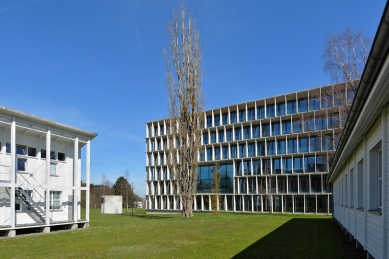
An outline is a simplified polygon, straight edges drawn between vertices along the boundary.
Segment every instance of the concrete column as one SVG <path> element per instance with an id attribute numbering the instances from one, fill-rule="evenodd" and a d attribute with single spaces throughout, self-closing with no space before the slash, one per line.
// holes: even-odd
<path id="1" fill-rule="evenodd" d="M 13 115 L 11 125 L 11 159 L 10 172 L 11 190 L 10 199 L 11 205 L 10 203 L 11 211 L 11 227 L 15 229 L 16 221 L 15 200 L 15 194 L 16 174 L 16 123 L 15 118 Z"/>
<path id="2" fill-rule="evenodd" d="M 86 219 L 89 223 L 90 214 L 89 216 L 90 202 L 90 140 L 89 138 L 86 147 L 86 184 L 87 188 L 86 193 Z"/>
<path id="3" fill-rule="evenodd" d="M 43 227 L 43 228 L 42 232 L 45 233 L 50 233 L 50 227 Z"/>
<path id="4" fill-rule="evenodd" d="M 45 214 L 46 224 L 49 225 L 50 223 L 50 182 L 49 184 L 50 178 L 50 172 L 51 146 L 51 132 L 50 127 L 49 125 L 46 135 L 46 170 L 45 174 L 46 190 L 46 200 L 45 205 L 46 203 L 46 209 Z M 49 231 L 50 233 L 50 228 Z"/>
<path id="5" fill-rule="evenodd" d="M 11 237 L 16 237 L 16 230 L 9 230 L 8 235 L 6 236 Z"/>
<path id="6" fill-rule="evenodd" d="M 76 135 L 74 143 L 74 150 L 73 169 L 73 175 L 74 179 L 73 186 L 74 193 L 73 194 L 73 218 L 76 223 L 78 220 L 78 192 L 77 188 L 79 185 L 79 175 L 78 156 L 79 158 L 78 151 L 78 135 Z"/>

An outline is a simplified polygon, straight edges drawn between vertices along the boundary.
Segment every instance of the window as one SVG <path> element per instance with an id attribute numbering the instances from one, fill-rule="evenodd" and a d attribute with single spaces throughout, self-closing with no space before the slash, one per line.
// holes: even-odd
<path id="1" fill-rule="evenodd" d="M 230 148 L 230 158 L 236 158 L 237 156 L 237 152 L 235 144 L 234 146 L 233 144 Z"/>
<path id="2" fill-rule="evenodd" d="M 297 139 L 295 138 L 292 139 L 288 138 L 288 153 L 290 154 L 297 153 Z"/>
<path id="3" fill-rule="evenodd" d="M 325 156 L 316 156 L 316 172 L 327 172 L 327 157 Z"/>
<path id="4" fill-rule="evenodd" d="M 228 123 L 228 113 L 223 113 L 222 116 L 222 125 L 227 125 Z"/>
<path id="5" fill-rule="evenodd" d="M 280 135 L 280 123 L 278 122 L 273 122 L 272 125 L 272 133 L 273 135 L 271 136 L 276 136 Z"/>
<path id="6" fill-rule="evenodd" d="M 267 141 L 267 155 L 275 155 L 275 141 Z"/>
<path id="7" fill-rule="evenodd" d="M 212 156 L 212 148 L 207 148 L 207 161 L 211 161 L 213 159 Z"/>
<path id="8" fill-rule="evenodd" d="M 277 140 L 277 154 L 286 154 L 286 140 L 284 139 L 280 139 L 282 140 Z"/>
<path id="9" fill-rule="evenodd" d="M 348 178 L 348 176 L 346 173 L 344 180 L 344 185 L 345 201 L 345 206 L 348 206 L 348 190 L 349 192 L 348 187 L 348 180 L 347 182 Z"/>
<path id="10" fill-rule="evenodd" d="M 6 143 L 6 153 L 11 153 L 11 147 L 10 143 Z"/>
<path id="11" fill-rule="evenodd" d="M 223 146 L 222 149 L 222 159 L 228 159 L 228 147 L 227 146 Z"/>
<path id="12" fill-rule="evenodd" d="M 350 172 L 350 206 L 353 207 L 354 207 L 354 180 L 353 169 L 351 169 Z"/>
<path id="13" fill-rule="evenodd" d="M 19 155 L 27 155 L 26 150 L 26 146 L 18 145 L 16 145 L 16 154 Z"/>
<path id="14" fill-rule="evenodd" d="M 306 137 L 300 137 L 299 140 L 299 152 L 308 152 L 308 138 Z"/>
<path id="15" fill-rule="evenodd" d="M 302 157 L 294 157 L 293 160 L 294 173 L 303 173 L 302 162 Z"/>
<path id="16" fill-rule="evenodd" d="M 323 151 L 328 151 L 333 149 L 333 135 L 331 134 L 327 134 L 322 137 L 322 143 L 323 141 L 322 145 Z"/>
<path id="17" fill-rule="evenodd" d="M 232 124 L 236 123 L 236 112 L 230 112 L 230 123 Z"/>
<path id="18" fill-rule="evenodd" d="M 326 120 L 327 122 L 327 120 L 325 116 L 318 116 L 317 118 L 316 116 L 315 122 L 316 126 L 316 130 L 325 130 L 327 126 Z"/>
<path id="19" fill-rule="evenodd" d="M 310 152 L 320 151 L 321 149 L 321 138 L 318 136 L 311 136 L 310 139 Z"/>
<path id="20" fill-rule="evenodd" d="M 301 133 L 302 131 L 301 120 L 299 119 L 293 119 L 293 133 Z"/>
<path id="21" fill-rule="evenodd" d="M 265 142 L 257 142 L 257 156 L 265 156 Z"/>
<path id="22" fill-rule="evenodd" d="M 220 126 L 220 115 L 218 114 L 219 115 L 214 115 L 214 126 Z"/>
<path id="23" fill-rule="evenodd" d="M 315 129 L 314 121 L 314 117 L 310 117 L 306 118 L 306 120 L 304 124 L 303 122 L 304 128 L 304 132 L 314 131 Z"/>
<path id="24" fill-rule="evenodd" d="M 292 159 L 291 157 L 289 158 L 283 158 L 282 161 L 282 167 L 283 173 L 288 174 L 292 173 L 293 170 L 292 165 Z"/>
<path id="25" fill-rule="evenodd" d="M 327 93 L 328 94 L 323 94 L 322 92 L 322 108 L 328 108 L 332 107 L 333 100 L 331 99 L 333 99 L 331 94 Z"/>
<path id="26" fill-rule="evenodd" d="M 273 173 L 276 174 L 281 174 L 281 161 L 278 157 L 277 159 L 272 159 L 272 163 Z"/>
<path id="27" fill-rule="evenodd" d="M 359 161 L 357 165 L 357 174 L 358 190 L 357 188 L 358 196 L 358 208 L 364 208 L 364 186 L 363 169 L 363 159 Z"/>
<path id="28" fill-rule="evenodd" d="M 161 141 L 159 140 L 157 140 L 157 150 L 161 150 Z"/>
<path id="29" fill-rule="evenodd" d="M 277 103 L 276 106 L 276 114 L 277 116 L 281 116 L 285 115 L 285 103 Z"/>
<path id="30" fill-rule="evenodd" d="M 369 163 L 370 169 L 370 178 L 369 176 L 370 187 L 369 192 L 370 190 L 370 200 L 369 204 L 370 206 L 369 210 L 374 210 L 381 209 L 382 207 L 382 155 L 381 142 L 380 142 L 369 152 L 370 154 L 370 159 Z"/>
<path id="31" fill-rule="evenodd" d="M 226 141 L 232 141 L 232 130 L 231 129 L 227 129 L 226 132 Z"/>
<path id="32" fill-rule="evenodd" d="M 239 110 L 239 122 L 245 122 L 246 120 L 246 111 L 244 108 L 243 110 Z"/>
<path id="33" fill-rule="evenodd" d="M 259 106 L 261 107 L 257 107 L 257 119 L 261 119 L 265 118 L 265 110 L 263 106 Z"/>
<path id="34" fill-rule="evenodd" d="M 50 163 L 50 175 L 57 175 L 57 164 L 55 163 Z"/>
<path id="35" fill-rule="evenodd" d="M 378 208 L 382 208 L 382 150 L 379 150 L 377 156 L 377 166 L 378 182 L 377 186 L 378 204 Z"/>
<path id="36" fill-rule="evenodd" d="M 152 137 L 152 126 L 150 125 L 148 125 L 148 129 L 149 137 Z"/>
<path id="37" fill-rule="evenodd" d="M 222 130 L 218 131 L 218 142 L 221 143 L 219 142 L 224 142 L 224 132 L 225 131 Z"/>
<path id="38" fill-rule="evenodd" d="M 296 100 L 290 100 L 292 101 L 288 101 L 287 104 L 287 113 L 290 114 L 295 114 L 297 112 L 296 105 Z"/>
<path id="39" fill-rule="evenodd" d="M 244 161 L 243 163 L 244 171 L 244 175 L 251 175 L 251 161 Z"/>
<path id="40" fill-rule="evenodd" d="M 50 209 L 57 210 L 61 209 L 61 202 L 60 198 L 61 196 L 61 192 L 57 191 L 50 191 Z"/>
<path id="41" fill-rule="evenodd" d="M 165 164 L 164 155 L 165 154 L 161 153 L 160 156 L 161 165 L 164 165 Z"/>
<path id="42" fill-rule="evenodd" d="M 27 159 L 23 159 L 19 158 L 17 160 L 17 170 L 20 171 L 26 171 L 26 169 Z"/>
<path id="43" fill-rule="evenodd" d="M 215 160 L 220 160 L 220 148 L 219 147 L 215 147 L 214 150 L 215 156 Z"/>
<path id="44" fill-rule="evenodd" d="M 35 157 L 36 155 L 36 148 L 28 147 L 28 156 L 30 156 Z"/>
<path id="45" fill-rule="evenodd" d="M 46 158 L 46 150 L 45 149 L 41 149 L 41 158 Z"/>
<path id="46" fill-rule="evenodd" d="M 286 193 L 286 177 L 277 177 L 277 185 L 278 193 Z"/>
<path id="47" fill-rule="evenodd" d="M 250 139 L 250 128 L 251 127 L 247 126 L 243 128 L 244 139 Z"/>
<path id="48" fill-rule="evenodd" d="M 164 127 L 165 126 L 161 125 L 160 130 L 161 131 L 161 135 L 164 135 Z"/>
<path id="49" fill-rule="evenodd" d="M 254 108 L 249 108 L 248 111 L 248 119 L 249 121 L 254 120 L 255 120 L 255 112 Z"/>
<path id="50" fill-rule="evenodd" d="M 204 145 L 209 144 L 208 141 L 208 133 L 203 133 L 203 143 Z"/>
<path id="51" fill-rule="evenodd" d="M 320 97 L 310 97 L 309 104 L 310 107 L 309 108 L 310 111 L 317 110 L 321 109 L 320 108 Z"/>
<path id="52" fill-rule="evenodd" d="M 211 142 L 212 144 L 216 143 L 216 132 L 214 131 L 210 133 L 211 137 Z"/>
<path id="53" fill-rule="evenodd" d="M 201 150 L 200 151 L 200 161 L 205 161 L 205 153 L 203 149 Z"/>
<path id="54" fill-rule="evenodd" d="M 271 160 L 269 159 L 265 159 L 263 160 L 262 161 L 262 170 L 263 174 L 265 174 L 266 175 L 271 173 Z"/>
<path id="55" fill-rule="evenodd" d="M 154 126 L 154 136 L 158 136 L 158 126 Z"/>
<path id="56" fill-rule="evenodd" d="M 260 164 L 260 160 L 253 160 L 253 171 L 254 175 L 260 175 L 261 172 L 259 171 L 261 171 L 260 166 L 261 162 Z"/>
<path id="57" fill-rule="evenodd" d="M 246 157 L 246 145 L 244 144 L 240 144 L 239 147 L 239 157 L 243 158 Z"/>
<path id="58" fill-rule="evenodd" d="M 206 117 L 207 125 L 208 128 L 212 127 L 212 116 L 208 116 Z"/>
<path id="59" fill-rule="evenodd" d="M 309 173 L 315 172 L 315 157 L 313 156 L 305 156 L 304 159 L 304 171 L 307 172 L 311 172 Z"/>
<path id="60" fill-rule="evenodd" d="M 270 130 L 271 132 L 270 128 L 270 124 L 268 123 L 264 124 L 262 124 L 262 137 L 265 137 L 270 136 Z"/>
<path id="61" fill-rule="evenodd" d="M 253 143 L 249 143 L 248 146 L 248 156 L 250 157 L 254 157 L 255 155 L 255 144 Z"/>
<path id="62" fill-rule="evenodd" d="M 270 105 L 266 105 L 266 118 L 269 118 L 274 117 L 275 108 L 274 104 L 268 104 Z"/>
<path id="63" fill-rule="evenodd" d="M 334 128 L 338 128 L 339 124 L 339 114 L 337 113 L 331 113 L 333 114 L 329 114 L 328 123 L 328 128 L 330 129 Z"/>
<path id="64" fill-rule="evenodd" d="M 155 151 L 155 142 L 153 139 L 151 142 L 151 150 L 154 151 Z M 46 158 L 46 151 L 45 151 L 46 150 L 41 150 L 41 158 L 42 158 Z M 43 155 L 43 151 L 44 151 L 44 153 L 44 154 Z M 42 156 L 44 155 L 45 156 L 44 157 Z"/>
<path id="65" fill-rule="evenodd" d="M 300 98 L 302 99 L 298 99 L 298 111 L 300 112 L 304 112 L 308 111 L 308 102 L 307 98 Z"/>
<path id="66" fill-rule="evenodd" d="M 297 176 L 288 176 L 288 193 L 297 193 L 298 191 L 298 180 Z"/>
<path id="67" fill-rule="evenodd" d="M 286 120 L 282 121 L 282 134 L 291 134 L 291 121 L 289 120 Z"/>
<path id="68" fill-rule="evenodd" d="M 308 193 L 309 191 L 309 178 L 308 176 L 304 176 L 300 175 L 299 177 L 300 185 L 300 192 L 304 193 Z"/>
<path id="69" fill-rule="evenodd" d="M 260 138 L 260 125 L 254 125 L 253 124 L 252 129 L 253 138 Z"/>
<path id="70" fill-rule="evenodd" d="M 241 140 L 241 128 L 237 128 L 233 129 L 235 130 L 235 142 L 237 140 Z"/>

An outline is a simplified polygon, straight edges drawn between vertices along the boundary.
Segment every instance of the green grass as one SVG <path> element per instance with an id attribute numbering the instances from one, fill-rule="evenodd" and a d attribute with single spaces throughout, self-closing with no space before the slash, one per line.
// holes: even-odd
<path id="1" fill-rule="evenodd" d="M 343 250 L 338 242 L 328 216 L 277 214 L 256 214 L 222 213 L 215 215 L 208 213 L 198 213 L 192 218 L 188 219 L 180 218 L 179 215 L 145 214 L 144 210 L 136 210 L 134 216 L 125 212 L 121 215 L 100 215 L 100 209 L 91 210 L 91 225 L 89 229 L 73 231 L 66 231 L 4 239 L 0 239 L 0 252 L 1 258 L 344 258 Z"/>

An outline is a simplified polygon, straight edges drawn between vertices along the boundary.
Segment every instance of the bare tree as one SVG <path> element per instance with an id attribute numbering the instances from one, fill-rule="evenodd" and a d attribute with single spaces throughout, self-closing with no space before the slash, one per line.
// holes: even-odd
<path id="1" fill-rule="evenodd" d="M 107 179 L 105 174 L 103 174 L 102 177 L 102 195 L 107 195 L 111 194 L 111 184 L 108 179 Z"/>
<path id="2" fill-rule="evenodd" d="M 199 150 L 201 135 L 201 127 L 203 120 L 202 68 L 201 70 L 202 50 L 199 40 L 199 33 L 196 27 L 196 23 L 186 9 L 183 4 L 178 11 L 173 11 L 173 18 L 167 25 L 170 42 L 169 48 L 163 51 L 167 70 L 166 83 L 169 95 L 169 104 L 170 120 L 169 127 L 170 131 L 168 147 L 168 164 L 177 181 L 177 186 L 180 199 L 183 206 L 182 217 L 189 217 L 193 216 L 192 207 L 195 189 L 195 181 L 197 173 Z"/>
<path id="3" fill-rule="evenodd" d="M 211 200 L 212 210 L 214 214 L 218 214 L 219 209 L 223 203 L 223 201 L 221 198 L 220 192 L 221 188 L 221 179 L 220 166 L 218 162 L 216 162 L 212 171 L 212 191 L 213 195 L 211 196 Z"/>
<path id="4" fill-rule="evenodd" d="M 338 34 L 329 34 L 325 47 L 325 51 L 322 57 L 324 61 L 324 70 L 330 73 L 330 76 L 334 83 L 345 82 L 350 85 L 351 88 L 354 93 L 358 85 L 355 80 L 360 79 L 362 72 L 367 61 L 371 46 L 372 40 L 364 36 L 360 30 L 355 32 L 354 32 L 347 26 L 343 31 Z"/>

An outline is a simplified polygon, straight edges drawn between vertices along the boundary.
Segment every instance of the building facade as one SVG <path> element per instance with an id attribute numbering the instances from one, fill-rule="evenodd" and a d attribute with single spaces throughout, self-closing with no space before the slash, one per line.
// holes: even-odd
<path id="1" fill-rule="evenodd" d="M 389 47 L 388 41 L 389 33 L 389 26 L 387 22 L 389 18 L 389 9 L 387 3 L 370 52 L 369 58 L 364 70 L 346 125 L 338 146 L 330 173 L 329 181 L 333 184 L 334 204 L 333 217 L 342 227 L 351 240 L 356 240 L 356 247 L 366 250 L 369 258 L 389 258 L 389 171 L 388 158 L 389 146 L 388 142 L 389 128 Z"/>
<path id="2" fill-rule="evenodd" d="M 90 172 L 90 142 L 97 134 L 86 131 L 1 106 L 0 107 L 0 236 L 14 236 L 20 232 L 50 232 L 50 228 L 70 228 L 87 227 L 89 222 L 89 194 Z M 85 175 L 81 178 L 81 149 L 84 145 L 86 150 Z M 86 204 L 85 212 L 81 213 L 81 203 Z M 81 179 L 86 180 L 86 186 L 81 186 Z"/>
<path id="3" fill-rule="evenodd" d="M 193 206 L 194 211 L 208 211 L 212 209 L 211 200 L 212 192 L 212 170 L 217 162 L 220 166 L 221 179 L 220 186 L 220 211 L 259 212 L 324 213 L 331 213 L 331 191 L 326 184 L 328 172 L 328 162 L 334 152 L 334 148 L 342 127 L 342 105 L 348 103 L 341 98 L 350 97 L 344 84 L 326 86 L 210 110 L 204 112 L 204 127 L 202 131 L 202 142 L 196 186 L 196 195 Z M 146 123 L 146 196 L 148 212 L 168 212 L 182 209 L 176 192 L 174 175 L 170 173 L 166 160 L 166 153 L 168 145 L 168 131 L 169 119 Z"/>

